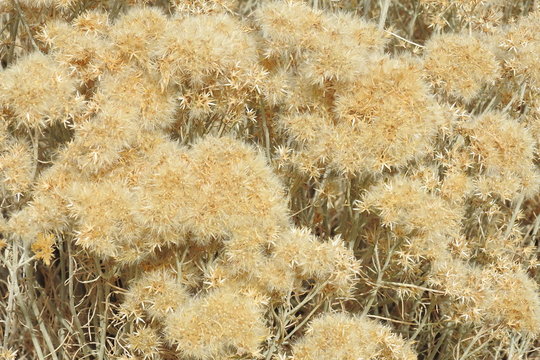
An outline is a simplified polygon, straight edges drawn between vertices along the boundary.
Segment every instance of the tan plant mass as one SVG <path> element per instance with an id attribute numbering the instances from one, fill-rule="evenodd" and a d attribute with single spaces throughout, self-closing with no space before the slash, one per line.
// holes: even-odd
<path id="1" fill-rule="evenodd" d="M 540 48 L 539 6 L 531 1 L 424 0 L 420 1 L 337 1 L 135 0 L 104 2 L 69 0 L 0 0 L 0 359 L 295 360 L 531 359 L 537 356 L 540 321 L 539 271 L 540 183 L 538 164 L 540 124 L 538 53 Z"/>

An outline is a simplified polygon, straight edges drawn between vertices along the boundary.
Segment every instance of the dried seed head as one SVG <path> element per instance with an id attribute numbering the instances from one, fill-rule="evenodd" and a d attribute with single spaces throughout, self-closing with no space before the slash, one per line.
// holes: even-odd
<path id="1" fill-rule="evenodd" d="M 31 148 L 27 143 L 19 141 L 9 141 L 4 144 L 5 148 L 3 152 L 0 152 L 0 193 L 7 195 L 11 195 L 18 196 L 29 191 L 34 180 L 32 177 L 36 166 L 33 152 Z"/>
<path id="2" fill-rule="evenodd" d="M 372 359 L 376 358 L 408 360 L 416 360 L 416 355 L 409 345 L 401 338 L 391 333 L 390 329 L 383 326 L 374 321 L 364 318 L 354 316 L 344 313 L 327 313 L 313 320 L 310 324 L 305 336 L 293 345 L 293 360 L 316 360 L 351 359 Z"/>
<path id="3" fill-rule="evenodd" d="M 340 88 L 335 95 L 335 115 L 344 128 L 339 135 L 358 133 L 356 151 L 360 151 L 367 162 L 367 171 L 379 172 L 388 167 L 401 167 L 411 160 L 418 159 L 429 151 L 437 131 L 443 120 L 439 106 L 429 94 L 427 87 L 423 82 L 419 66 L 411 59 L 404 58 L 398 59 L 383 57 L 370 64 L 367 76 L 359 78 L 351 87 Z M 344 146 L 350 145 L 345 144 L 338 144 Z"/>
<path id="4" fill-rule="evenodd" d="M 177 278 L 172 272 L 165 269 L 160 269 L 145 273 L 131 284 L 128 291 L 125 295 L 125 299 L 122 305 L 122 312 L 128 316 L 141 316 L 142 312 L 146 311 L 151 318 L 162 321 L 170 314 L 180 309 L 190 298 L 186 288 L 181 284 Z"/>
<path id="5" fill-rule="evenodd" d="M 326 283 L 324 291 L 340 297 L 346 297 L 352 294 L 356 278 L 360 268 L 359 262 L 355 258 L 351 250 L 347 249 L 341 239 L 337 237 L 326 242 L 321 242 L 306 229 L 294 229 L 284 234 L 282 238 L 275 242 L 274 257 L 287 264 L 294 269 L 299 279 L 306 280 L 316 280 L 319 284 Z"/>
<path id="6" fill-rule="evenodd" d="M 517 75 L 521 78 L 526 80 L 532 86 L 538 90 L 540 87 L 540 72 L 537 65 L 537 55 L 540 48 L 540 38 L 539 34 L 540 24 L 540 11 L 537 10 L 530 13 L 511 26 L 503 28 L 499 35 L 501 48 L 507 52 L 503 56 L 505 61 L 505 65 L 513 76 Z"/>
<path id="7" fill-rule="evenodd" d="M 77 93 L 74 80 L 70 78 L 67 72 L 49 56 L 38 53 L 33 53 L 20 59 L 15 65 L 0 73 L 0 106 L 8 107 L 15 116 L 13 120 L 16 126 L 31 129 L 42 128 L 48 125 L 66 121 L 80 111 L 82 103 Z"/>
<path id="8" fill-rule="evenodd" d="M 300 1 L 272 1 L 259 8 L 256 13 L 256 22 L 260 27 L 263 37 L 268 43 L 266 57 L 270 57 L 278 54 L 283 55 L 301 53 L 321 31 L 323 26 L 323 16 L 321 12 Z"/>
<path id="9" fill-rule="evenodd" d="M 487 317 L 492 321 L 503 324 L 505 326 L 516 331 L 528 333 L 534 336 L 540 332 L 540 298 L 538 294 L 538 285 L 536 281 L 528 276 L 526 272 L 522 269 L 513 270 L 505 269 L 502 271 L 493 271 L 489 268 L 487 276 L 492 282 L 492 287 L 491 300 L 486 306 Z"/>
<path id="10" fill-rule="evenodd" d="M 498 112 L 487 112 L 477 117 L 469 124 L 465 125 L 464 129 L 469 134 L 470 144 L 470 151 L 479 166 L 478 171 L 480 175 L 476 181 L 476 186 L 480 195 L 487 197 L 491 193 L 506 199 L 513 199 L 520 194 L 530 196 L 536 192 L 540 185 L 540 179 L 538 171 L 534 167 L 533 162 L 535 151 L 535 142 L 527 129 L 505 114 Z"/>
<path id="11" fill-rule="evenodd" d="M 108 257 L 127 256 L 129 250 L 138 252 L 134 245 L 143 235 L 143 228 L 133 220 L 136 204 L 134 193 L 120 183 L 103 182 L 101 183 L 73 183 L 68 190 L 67 195 L 69 202 L 69 210 L 72 217 L 76 219 L 76 240 L 79 245 L 100 256 Z"/>
<path id="12" fill-rule="evenodd" d="M 144 68 L 148 67 L 152 53 L 158 49 L 158 44 L 168 28 L 168 19 L 159 8 L 153 7 L 131 7 L 127 13 L 118 18 L 111 28 L 109 33 L 110 39 L 114 42 L 115 46 L 125 57 L 128 61 L 134 61 Z"/>
<path id="13" fill-rule="evenodd" d="M 422 185 L 419 181 L 398 176 L 385 183 L 381 183 L 370 188 L 359 203 L 359 209 L 375 211 L 381 216 L 382 225 L 391 229 L 394 233 L 412 237 L 411 242 L 418 241 L 415 248 L 422 254 L 436 257 L 443 252 L 450 239 L 459 236 L 459 222 L 462 216 L 462 210 L 459 206 L 451 205 L 442 199 L 423 190 Z"/>
<path id="14" fill-rule="evenodd" d="M 118 52 L 114 51 L 112 42 L 97 30 L 100 25 L 95 23 L 96 29 L 94 32 L 92 25 L 85 22 L 83 14 L 82 17 L 75 19 L 73 26 L 66 22 L 58 20 L 52 20 L 46 23 L 37 36 L 38 39 L 48 45 L 50 55 L 60 64 L 69 70 L 71 77 L 77 80 L 80 84 L 84 84 L 91 87 L 93 82 L 97 80 L 105 71 L 109 67 L 118 62 Z"/>
<path id="15" fill-rule="evenodd" d="M 175 343 L 177 347 L 183 354 L 200 359 L 209 359 L 225 355 L 229 352 L 231 347 L 238 353 L 257 357 L 261 343 L 265 340 L 269 333 L 263 318 L 263 309 L 255 302 L 247 296 L 239 294 L 238 289 L 232 288 L 220 288 L 206 295 L 192 300 L 167 318 L 166 325 L 166 337 Z"/>
<path id="16" fill-rule="evenodd" d="M 463 99 L 465 102 L 469 102 L 477 96 L 484 85 L 493 83 L 499 75 L 499 66 L 493 50 L 487 41 L 472 35 L 460 34 L 442 34 L 433 36 L 426 44 L 424 64 L 424 68 L 430 80 L 435 87 L 443 90 L 446 94 Z"/>
<path id="17" fill-rule="evenodd" d="M 87 34 L 92 34 L 99 35 L 104 37 L 109 33 L 111 24 L 110 26 L 108 15 L 106 12 L 95 10 L 89 10 L 80 15 L 74 19 L 72 23 L 75 28 L 84 32 Z"/>
<path id="18" fill-rule="evenodd" d="M 160 42 L 156 44 L 156 49 L 152 55 L 155 56 L 157 69 L 161 75 L 161 85 L 165 86 L 171 82 L 182 84 L 187 80 L 194 86 L 200 86 L 206 83 L 208 79 L 217 74 L 224 75 L 232 74 L 240 69 L 247 69 L 257 63 L 258 57 L 254 40 L 243 30 L 242 23 L 233 17 L 226 14 L 205 14 L 179 19 L 171 23 Z"/>
<path id="19" fill-rule="evenodd" d="M 162 345 L 162 340 L 157 330 L 151 327 L 147 326 L 148 327 L 142 327 L 138 329 L 133 333 L 129 334 L 126 340 L 127 346 L 132 352 L 139 355 L 144 359 L 154 359 L 158 358 L 160 349 Z"/>
<path id="20" fill-rule="evenodd" d="M 34 252 L 36 259 L 42 260 L 45 265 L 49 266 L 53 257 L 54 248 L 55 242 L 55 238 L 54 234 L 47 234 L 39 233 L 35 241 L 31 244 L 31 250 Z"/>

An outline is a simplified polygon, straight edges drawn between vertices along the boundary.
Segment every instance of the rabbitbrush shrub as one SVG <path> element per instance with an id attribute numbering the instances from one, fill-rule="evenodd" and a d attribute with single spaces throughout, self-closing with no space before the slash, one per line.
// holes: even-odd
<path id="1" fill-rule="evenodd" d="M 461 0 L 342 0 L 284 1 L 189 0 L 0 0 L 0 328 L 0 359 L 281 360 L 409 360 L 536 359 L 540 356 L 539 235 L 540 223 L 540 9 L 537 1 Z"/>

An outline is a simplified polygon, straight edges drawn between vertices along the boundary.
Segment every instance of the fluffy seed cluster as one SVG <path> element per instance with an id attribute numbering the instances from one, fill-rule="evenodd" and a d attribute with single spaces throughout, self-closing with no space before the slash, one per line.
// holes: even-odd
<path id="1" fill-rule="evenodd" d="M 460 207 L 451 205 L 442 199 L 422 189 L 422 182 L 400 177 L 396 177 L 372 187 L 358 203 L 358 210 L 374 211 L 380 216 L 382 225 L 391 229 L 396 234 L 410 238 L 414 249 L 419 254 L 436 258 L 440 256 L 451 239 L 459 236 L 459 223 L 463 214 Z"/>
<path id="2" fill-rule="evenodd" d="M 172 272 L 164 269 L 146 272 L 143 276 L 132 283 L 124 301 L 122 305 L 122 312 L 127 316 L 132 316 L 138 319 L 143 319 L 146 311 L 153 319 L 163 320 L 171 313 L 178 310 L 189 300 L 190 296 L 186 288 Z"/>
<path id="3" fill-rule="evenodd" d="M 227 253 L 231 260 L 248 268 L 260 259 L 264 244 L 270 242 L 289 226 L 286 204 L 281 186 L 266 164 L 264 159 L 249 146 L 230 138 L 218 138 L 210 137 L 200 141 L 190 149 L 184 149 L 174 142 L 158 137 L 144 149 L 142 145 L 133 148 L 128 152 L 119 152 L 115 154 L 119 159 L 113 168 L 97 174 L 99 182 L 77 177 L 66 178 L 64 183 L 46 185 L 54 171 L 59 172 L 64 168 L 73 174 L 78 171 L 77 164 L 65 164 L 61 162 L 53 167 L 38 180 L 38 186 L 50 192 L 35 199 L 24 215 L 12 217 L 12 221 L 28 221 L 27 225 L 22 227 L 45 226 L 49 222 L 41 220 L 37 225 L 31 220 L 48 215 L 52 218 L 66 212 L 72 219 L 78 244 L 100 256 L 111 257 L 124 262 L 134 262 L 166 242 L 181 243 L 183 238 L 181 234 L 191 233 L 196 243 L 207 244 L 214 238 L 229 239 L 227 243 Z M 61 195 L 58 199 L 51 190 L 61 188 Z M 71 145 L 66 148 L 66 155 L 71 155 Z M 47 202 L 56 206 L 47 208 Z M 58 212 L 58 206 L 65 209 Z"/>
<path id="4" fill-rule="evenodd" d="M 64 69 L 49 56 L 36 52 L 22 59 L 14 66 L 0 73 L 0 106 L 5 107 L 14 114 L 14 121 L 16 126 L 32 129 L 38 129 L 54 123 L 65 122 L 79 111 L 81 103 L 76 90 L 74 81 L 69 76 L 66 70 Z"/>
<path id="5" fill-rule="evenodd" d="M 280 76 L 292 86 L 282 86 L 291 94 L 283 100 L 288 111 L 282 112 L 279 123 L 283 130 L 298 142 L 298 151 L 292 160 L 303 171 L 316 177 L 318 167 L 327 163 L 342 172 L 351 173 L 365 172 L 378 173 L 387 168 L 404 166 L 410 161 L 420 158 L 430 149 L 434 137 L 442 122 L 439 109 L 423 81 L 421 68 L 414 59 L 392 58 L 381 55 L 385 42 L 384 36 L 373 26 L 351 16 L 338 13 L 331 16 L 309 8 L 300 3 L 271 3 L 259 9 L 257 16 L 268 51 L 266 57 L 273 66 L 272 73 Z M 305 13 L 300 24 L 293 15 L 297 13 Z"/>
<path id="6" fill-rule="evenodd" d="M 538 153 L 540 121 L 538 61 L 540 18 L 532 3 L 475 0 L 369 1 L 305 1 L 139 0 L 100 2 L 61 0 L 0 0 L 0 51 L 3 68 L 0 73 L 0 289 L 1 358 L 21 358 L 224 359 L 415 359 L 414 346 L 420 357 L 447 359 L 525 358 L 533 356 L 540 327 L 540 298 L 538 294 L 538 215 L 540 211 Z M 378 25 L 364 19 L 379 19 Z"/>
<path id="7" fill-rule="evenodd" d="M 106 13 L 86 13 L 75 19 L 72 24 L 59 20 L 48 22 L 41 30 L 37 37 L 49 47 L 49 53 L 57 62 L 65 67 L 76 82 L 80 84 L 90 85 L 102 75 L 107 68 L 111 67 L 117 62 L 118 55 L 113 46 L 106 36 L 109 30 L 109 25 Z"/>
<path id="8" fill-rule="evenodd" d="M 82 184 L 75 183 L 71 185 L 68 194 L 70 215 L 76 218 L 77 243 L 82 246 L 104 257 L 126 256 L 126 252 L 133 252 L 133 256 L 140 252 L 136 247 L 136 243 L 143 237 L 142 228 L 131 219 L 134 208 L 134 194 L 119 183 L 103 182 L 96 184 L 92 183 Z"/>
<path id="9" fill-rule="evenodd" d="M 447 94 L 462 99 L 466 102 L 473 100 L 478 94 L 484 85 L 493 83 L 498 78 L 499 65 L 494 52 L 490 47 L 488 42 L 484 39 L 462 34 L 443 34 L 432 37 L 426 45 L 424 64 L 424 68 L 432 84 L 444 90 Z"/>
<path id="10" fill-rule="evenodd" d="M 430 150 L 433 139 L 442 123 L 438 106 L 428 93 L 426 86 L 422 81 L 419 67 L 414 62 L 403 59 L 399 60 L 383 57 L 372 64 L 369 74 L 361 78 L 350 88 L 344 88 L 336 93 L 336 103 L 335 112 L 339 121 L 345 123 L 339 128 L 341 135 L 352 131 L 357 132 L 365 165 L 369 170 L 376 172 L 391 167 L 402 167 L 409 161 L 419 158 Z"/>
<path id="11" fill-rule="evenodd" d="M 313 360 L 318 359 L 322 360 L 341 359 L 347 360 L 360 359 L 375 359 L 380 358 L 389 359 L 412 360 L 416 359 L 416 355 L 405 341 L 392 333 L 389 329 L 365 318 L 351 316 L 344 313 L 331 313 L 318 317 L 312 321 L 304 338 L 293 345 L 293 359 L 298 360 Z"/>
<path id="12" fill-rule="evenodd" d="M 446 122 L 438 105 L 430 96 L 421 76 L 420 68 L 412 62 L 405 59 L 398 60 L 387 57 L 382 57 L 372 61 L 368 67 L 368 74 L 357 77 L 356 81 L 349 86 L 340 86 L 333 95 L 332 111 L 319 110 L 302 113 L 284 114 L 280 119 L 280 124 L 287 133 L 299 143 L 299 150 L 293 162 L 300 163 L 300 167 L 307 169 L 328 163 L 340 172 L 349 173 L 366 173 L 379 174 L 388 168 L 399 168 L 426 155 L 432 148 L 433 142 L 438 130 Z"/>
<path id="13" fill-rule="evenodd" d="M 152 359 L 159 355 L 159 350 L 161 345 L 159 335 L 154 328 L 146 327 L 138 330 L 129 336 L 127 340 L 128 346 L 133 352 L 141 355 L 145 359 Z"/>
<path id="14" fill-rule="evenodd" d="M 500 42 L 500 46 L 505 52 L 503 56 L 505 60 L 505 64 L 509 70 L 519 75 L 531 85 L 537 89 L 540 87 L 540 73 L 537 66 L 536 55 L 540 48 L 540 38 L 537 31 L 540 27 L 540 11 L 536 10 L 513 25 L 501 29 L 499 36 Z"/>
<path id="15" fill-rule="evenodd" d="M 476 183 L 478 193 L 485 197 L 492 193 L 506 199 L 513 199 L 520 194 L 529 196 L 538 190 L 539 182 L 538 172 L 533 165 L 535 151 L 535 142 L 528 130 L 516 121 L 499 112 L 488 112 L 479 116 L 465 127 L 470 140 L 469 151 L 478 164 L 478 176 Z"/>
<path id="16" fill-rule="evenodd" d="M 0 154 L 0 192 L 5 194 L 18 196 L 30 190 L 33 180 L 34 170 L 36 165 L 34 159 L 33 151 L 28 144 L 18 141 L 12 143 L 7 135 Z"/>
<path id="17" fill-rule="evenodd" d="M 317 239 L 305 229 L 293 229 L 285 238 L 275 244 L 275 248 L 273 254 L 275 261 L 282 262 L 293 268 L 297 277 L 303 280 L 315 280 L 319 283 L 327 283 L 327 290 L 336 293 L 340 296 L 351 296 L 357 274 L 360 269 L 358 263 L 351 252 L 343 245 L 343 241 L 339 238 L 334 239 L 327 242 L 321 242 Z"/>
<path id="18" fill-rule="evenodd" d="M 237 289 L 222 288 L 200 298 L 194 298 L 168 318 L 166 324 L 167 337 L 175 342 L 179 350 L 186 355 L 201 359 L 208 359 L 218 356 L 223 356 L 232 348 L 240 354 L 249 354 L 253 356 L 257 354 L 260 345 L 268 335 L 268 330 L 265 325 L 261 306 L 248 297 L 238 294 Z"/>
<path id="19" fill-rule="evenodd" d="M 470 265 L 455 259 L 448 259 L 435 262 L 430 275 L 429 282 L 444 289 L 446 293 L 458 301 L 452 305 L 453 309 L 448 312 L 454 316 L 454 320 L 459 322 L 468 321 L 481 324 L 486 322 L 532 335 L 538 334 L 540 327 L 540 298 L 538 294 L 538 284 L 528 277 L 523 269 L 505 269 L 504 272 L 494 266 L 482 268 Z"/>
<path id="20" fill-rule="evenodd" d="M 152 52 L 159 49 L 158 40 L 162 37 L 164 28 L 168 25 L 168 20 L 161 10 L 154 8 L 144 8 L 134 8 L 118 19 L 111 28 L 109 33 L 109 37 L 119 51 L 121 55 L 132 61 L 136 61 L 140 66 L 144 66 L 150 62 Z"/>

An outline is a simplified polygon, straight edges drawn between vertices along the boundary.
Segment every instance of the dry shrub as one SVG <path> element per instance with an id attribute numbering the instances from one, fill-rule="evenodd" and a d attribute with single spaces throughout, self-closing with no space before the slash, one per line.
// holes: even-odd
<path id="1" fill-rule="evenodd" d="M 538 48 L 539 13 L 530 1 L 313 1 L 201 1 L 197 0 L 86 2 L 74 0 L 0 1 L 0 199 L 0 359 L 297 359 L 525 359 L 537 356 L 540 313 L 538 288 L 539 204 L 538 136 L 540 127 Z"/>

